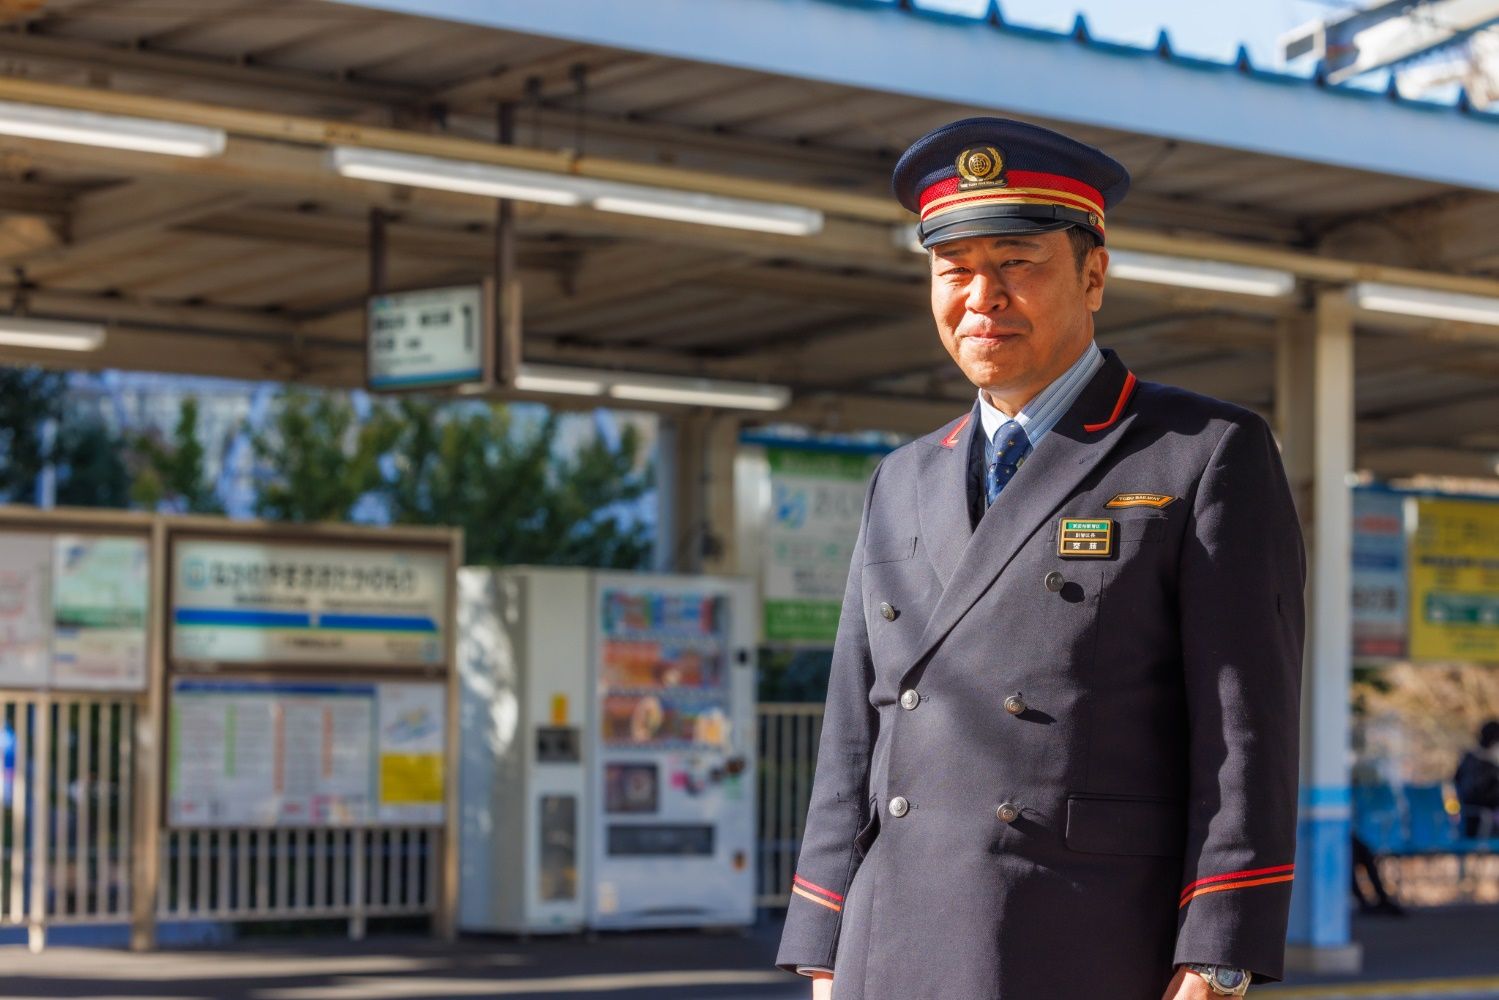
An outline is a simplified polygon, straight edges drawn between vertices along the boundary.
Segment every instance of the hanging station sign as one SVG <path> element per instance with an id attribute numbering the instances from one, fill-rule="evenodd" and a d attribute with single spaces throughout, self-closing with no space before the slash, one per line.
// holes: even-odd
<path id="1" fill-rule="evenodd" d="M 424 390 L 486 387 L 492 379 L 495 329 L 493 284 L 487 281 L 481 284 L 411 291 L 373 296 L 367 302 L 367 383 L 372 391 Z"/>

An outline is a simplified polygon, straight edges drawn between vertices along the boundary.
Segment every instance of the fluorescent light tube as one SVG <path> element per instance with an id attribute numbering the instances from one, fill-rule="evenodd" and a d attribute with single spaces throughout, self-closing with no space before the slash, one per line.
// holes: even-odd
<path id="1" fill-rule="evenodd" d="M 792 395 L 787 387 L 748 382 L 637 373 L 611 372 L 601 369 L 527 364 L 522 366 L 514 381 L 514 388 L 521 391 L 595 396 L 606 395 L 619 400 L 760 410 L 776 410 L 786 407 Z"/>
<path id="2" fill-rule="evenodd" d="M 742 382 L 731 382 L 706 379 L 674 378 L 639 375 L 622 377 L 611 384 L 609 394 L 612 398 L 636 401 L 760 410 L 776 410 L 784 408 L 790 401 L 790 390 L 785 387 Z"/>
<path id="3" fill-rule="evenodd" d="M 222 129 L 147 119 L 4 101 L 0 101 L 0 134 L 153 153 L 201 158 L 222 154 L 228 136 Z"/>
<path id="4" fill-rule="evenodd" d="M 587 370 L 545 365 L 523 365 L 514 380 L 514 388 L 524 391 L 598 396 L 604 394 L 607 384 L 604 379 L 591 375 Z"/>
<path id="5" fill-rule="evenodd" d="M 1363 282 L 1354 286 L 1353 297 L 1357 307 L 1365 310 L 1426 318 L 1499 326 L 1499 297 L 1492 297 L 1373 282 Z"/>
<path id="6" fill-rule="evenodd" d="M 0 345 L 57 350 L 87 351 L 100 349 L 104 342 L 106 333 L 104 325 L 40 319 L 30 317 L 0 316 Z"/>
<path id="7" fill-rule="evenodd" d="M 330 155 L 334 169 L 345 177 L 566 206 L 588 206 L 597 210 L 683 222 L 790 235 L 810 235 L 821 230 L 825 218 L 821 212 L 799 206 L 735 198 L 480 163 L 358 147 L 335 147 Z"/>
<path id="8" fill-rule="evenodd" d="M 692 192 L 601 182 L 591 204 L 598 210 L 684 222 L 789 235 L 811 235 L 821 230 L 823 223 L 822 212 L 796 206 L 724 197 Z"/>
<path id="9" fill-rule="evenodd" d="M 345 177 L 549 204 L 575 206 L 584 200 L 571 178 L 547 173 L 429 156 L 355 147 L 335 147 L 332 151 L 332 163 L 336 171 Z"/>
<path id="10" fill-rule="evenodd" d="M 1265 297 L 1284 297 L 1295 291 L 1296 279 L 1292 273 L 1276 269 L 1124 250 L 1110 251 L 1109 275 L 1117 279 Z"/>

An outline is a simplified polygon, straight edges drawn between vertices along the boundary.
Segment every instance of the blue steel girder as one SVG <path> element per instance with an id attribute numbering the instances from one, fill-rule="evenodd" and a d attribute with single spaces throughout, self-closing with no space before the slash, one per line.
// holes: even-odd
<path id="1" fill-rule="evenodd" d="M 1398 65 L 1463 40 L 1475 32 L 1499 22 L 1499 0 L 1388 0 L 1361 10 L 1350 11 L 1304 26 L 1284 35 L 1280 41 L 1287 59 L 1311 54 L 1321 62 L 1330 82 L 1338 83 L 1375 70 Z"/>
<path id="2" fill-rule="evenodd" d="M 512 0 L 337 0 L 356 5 L 755 71 L 1043 118 L 1490 191 L 1499 191 L 1499 116 L 1457 106 L 1401 99 L 1395 90 L 1383 94 L 1255 68 L 1242 50 L 1236 62 L 1221 63 L 1174 54 L 1166 33 L 1154 47 L 1142 48 L 1093 39 L 1081 17 L 1072 31 L 1063 33 L 1005 24 L 994 0 L 922 0 L 922 9 L 884 0 Z"/>

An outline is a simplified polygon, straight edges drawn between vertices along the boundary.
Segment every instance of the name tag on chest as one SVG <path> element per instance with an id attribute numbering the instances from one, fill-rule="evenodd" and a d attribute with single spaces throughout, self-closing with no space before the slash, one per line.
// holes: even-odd
<path id="1" fill-rule="evenodd" d="M 1059 524 L 1058 537 L 1058 555 L 1064 558 L 1108 558 L 1113 554 L 1114 522 L 1109 519 L 1084 519 L 1062 518 Z"/>

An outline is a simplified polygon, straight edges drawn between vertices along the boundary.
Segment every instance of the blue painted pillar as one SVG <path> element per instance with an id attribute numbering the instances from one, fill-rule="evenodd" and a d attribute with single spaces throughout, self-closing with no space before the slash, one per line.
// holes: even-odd
<path id="1" fill-rule="evenodd" d="M 1288 938 L 1299 968 L 1326 968 L 1328 957 L 1345 966 L 1353 956 L 1341 954 L 1350 948 L 1349 909 L 1351 869 L 1350 835 L 1351 831 L 1350 793 L 1348 786 L 1303 786 L 1301 791 L 1295 878 L 1292 887 L 1292 908 Z M 1331 956 L 1318 953 L 1330 951 L 1338 954 Z"/>
<path id="2" fill-rule="evenodd" d="M 1308 625 L 1301 708 L 1301 784 L 1296 865 L 1288 941 L 1288 967 L 1307 971 L 1357 971 L 1361 952 L 1350 936 L 1351 805 L 1349 771 L 1351 648 L 1352 497 L 1349 478 L 1354 466 L 1354 367 L 1353 312 L 1346 289 L 1329 289 L 1317 293 L 1314 315 L 1287 323 L 1279 346 L 1277 415 L 1287 467 L 1302 516 L 1309 554 Z"/>

